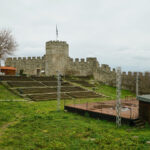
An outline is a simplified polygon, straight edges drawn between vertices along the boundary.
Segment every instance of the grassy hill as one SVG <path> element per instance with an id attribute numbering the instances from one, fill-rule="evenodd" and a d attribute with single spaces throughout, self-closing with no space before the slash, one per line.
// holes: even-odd
<path id="1" fill-rule="evenodd" d="M 116 127 L 115 123 L 90 118 L 87 116 L 85 117 L 63 111 L 63 100 L 61 103 L 61 111 L 59 112 L 56 111 L 57 107 L 57 101 L 33 102 L 29 101 L 27 102 L 17 96 L 14 95 L 9 91 L 2 86 L 0 86 L 0 100 L 20 100 L 16 102 L 14 101 L 0 101 L 0 150 L 64 150 L 98 150 L 102 149 L 107 150 L 137 150 L 146 150 L 150 149 L 150 144 L 147 142 L 150 141 L 150 129 L 149 125 L 146 125 L 146 128 L 142 129 L 135 128 L 124 125 L 120 128 Z M 115 99 L 115 88 L 107 86 L 102 85 L 97 87 L 96 91 L 104 94 L 110 97 L 109 98 L 91 99 L 89 100 L 85 99 L 80 101 L 97 101 Z M 122 93 L 122 98 L 128 95 L 135 95 L 125 90 Z M 69 100 L 65 103 L 73 103 L 74 101 Z"/>

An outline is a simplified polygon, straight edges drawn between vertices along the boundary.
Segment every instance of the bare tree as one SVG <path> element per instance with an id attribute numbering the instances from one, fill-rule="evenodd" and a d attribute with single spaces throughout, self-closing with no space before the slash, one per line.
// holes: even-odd
<path id="1" fill-rule="evenodd" d="M 2 59 L 6 57 L 8 55 L 12 55 L 16 49 L 17 48 L 17 44 L 13 36 L 12 37 L 12 32 L 9 30 L 4 29 L 0 31 L 0 59 Z"/>

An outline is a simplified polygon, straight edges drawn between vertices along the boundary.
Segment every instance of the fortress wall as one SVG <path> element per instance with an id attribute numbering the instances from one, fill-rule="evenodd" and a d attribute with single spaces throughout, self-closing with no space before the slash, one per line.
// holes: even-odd
<path id="1" fill-rule="evenodd" d="M 84 58 L 78 59 L 80 58 L 73 59 L 69 57 L 69 45 L 64 41 L 49 41 L 47 42 L 46 43 L 46 53 L 47 54 L 42 57 L 21 57 L 7 58 L 5 64 L 7 66 L 11 66 L 17 68 L 17 73 L 21 72 L 19 71 L 24 69 L 24 73 L 28 75 L 37 75 L 37 69 L 44 70 L 47 76 L 52 75 L 56 75 L 56 72 L 59 71 L 63 74 L 67 75 L 84 76 L 93 76 L 95 80 L 99 80 L 98 81 L 114 87 L 116 86 L 116 71 L 115 69 L 111 69 L 108 65 L 104 64 L 100 65 L 96 58 L 94 58 L 90 57 L 85 59 Z M 122 72 L 122 88 L 125 89 L 135 92 L 136 86 L 136 72 Z M 139 91 L 141 94 L 145 94 L 150 93 L 150 73 L 146 72 L 147 73 L 139 73 Z"/>
<path id="2" fill-rule="evenodd" d="M 104 66 L 102 64 L 101 67 L 100 67 L 93 73 L 94 79 L 100 81 L 100 82 L 105 84 L 108 85 L 115 87 L 116 87 L 116 72 L 114 68 L 112 71 L 110 71 L 108 65 L 104 70 Z M 122 89 L 130 90 L 131 91 L 135 93 L 136 91 L 136 74 L 138 73 L 134 72 L 130 72 L 126 73 L 127 72 L 122 72 L 122 76 L 121 80 L 122 84 Z M 139 75 L 139 94 L 150 94 L 150 73 L 148 72 L 144 73 L 140 72 Z"/>
<path id="3" fill-rule="evenodd" d="M 125 75 L 122 75 L 122 85 L 124 89 L 126 89 L 130 90 L 134 92 L 136 91 L 136 74 L 138 73 L 134 72 L 129 72 Z M 139 93 L 142 94 L 150 94 L 150 73 L 144 73 L 140 72 L 139 75 Z"/>
<path id="4" fill-rule="evenodd" d="M 111 71 L 110 67 L 108 65 L 104 64 L 103 64 L 93 72 L 94 79 L 100 81 L 102 83 L 106 83 L 104 84 L 113 86 L 116 84 L 114 82 L 116 81 L 114 80 L 116 75 L 116 74 L 115 70 Z"/>
<path id="5" fill-rule="evenodd" d="M 45 70 L 45 58 L 44 56 L 42 57 L 19 57 L 7 58 L 5 62 L 5 65 L 8 66 L 14 67 L 17 68 L 17 72 L 19 75 L 21 69 L 22 70 L 23 70 L 24 75 L 25 74 L 32 75 L 36 75 L 37 73 L 37 69 L 44 70 Z"/>
<path id="6" fill-rule="evenodd" d="M 72 58 L 68 58 L 68 64 L 66 68 L 66 73 L 64 73 L 68 75 L 83 76 L 89 76 L 91 75 L 92 77 L 94 69 L 95 69 L 100 66 L 99 65 L 99 64 L 96 58 L 89 58 L 83 59 L 85 58 L 78 59 L 80 58 L 76 58 L 73 60 Z"/>
<path id="7" fill-rule="evenodd" d="M 139 87 L 140 93 L 144 94 L 148 94 L 149 93 L 150 95 L 150 73 L 147 72 L 143 74 L 140 74 L 139 79 Z"/>

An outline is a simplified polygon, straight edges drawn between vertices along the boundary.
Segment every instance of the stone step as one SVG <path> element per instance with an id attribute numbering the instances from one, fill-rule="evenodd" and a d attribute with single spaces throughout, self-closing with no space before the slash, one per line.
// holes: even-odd
<path id="1" fill-rule="evenodd" d="M 139 122 L 135 124 L 137 125 L 135 126 L 141 126 L 146 124 L 143 122 Z"/>
<path id="2" fill-rule="evenodd" d="M 138 118 L 140 119 L 137 119 L 133 121 L 136 127 L 143 128 L 145 127 L 145 123 L 142 119 Z"/>
<path id="3" fill-rule="evenodd" d="M 142 122 L 140 121 L 142 120 L 138 119 L 133 121 L 136 123 Z"/>

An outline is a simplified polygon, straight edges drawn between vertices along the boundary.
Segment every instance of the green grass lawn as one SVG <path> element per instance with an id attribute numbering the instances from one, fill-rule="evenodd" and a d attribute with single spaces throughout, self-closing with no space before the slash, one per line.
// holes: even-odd
<path id="1" fill-rule="evenodd" d="M 21 99 L 21 98 L 13 94 L 9 91 L 2 85 L 0 83 L 0 100 L 13 100 L 13 99 L 17 100 Z"/>
<path id="2" fill-rule="evenodd" d="M 112 101 L 112 99 L 115 100 L 116 98 L 116 88 L 105 85 L 100 85 L 98 86 L 96 91 L 104 94 L 105 95 L 109 96 Z M 121 98 L 123 99 L 127 96 L 131 96 L 135 97 L 135 94 L 134 94 L 127 90 L 121 90 Z"/>
<path id="3" fill-rule="evenodd" d="M 150 141 L 150 129 L 149 125 L 146 125 L 146 128 L 142 129 L 132 128 L 128 126 L 124 125 L 117 129 L 115 123 L 108 122 L 103 120 L 98 120 L 63 111 L 63 100 L 61 106 L 61 111 L 59 112 L 56 111 L 57 107 L 57 101 L 33 102 L 20 102 L 0 102 L 0 150 L 64 150 L 102 150 L 100 149 L 109 150 L 149 150 L 150 146 L 145 142 Z M 102 92 L 102 93 L 115 99 L 115 89 L 111 87 L 105 86 L 99 86 L 96 92 Z M 0 86 L 0 98 L 5 99 L 9 98 L 14 99 L 20 99 L 8 91 L 4 87 Z M 123 91 L 123 97 L 127 95 L 134 95 L 127 91 Z M 107 98 L 102 98 L 99 100 L 107 100 Z M 67 103 L 72 102 L 68 100 Z"/>

